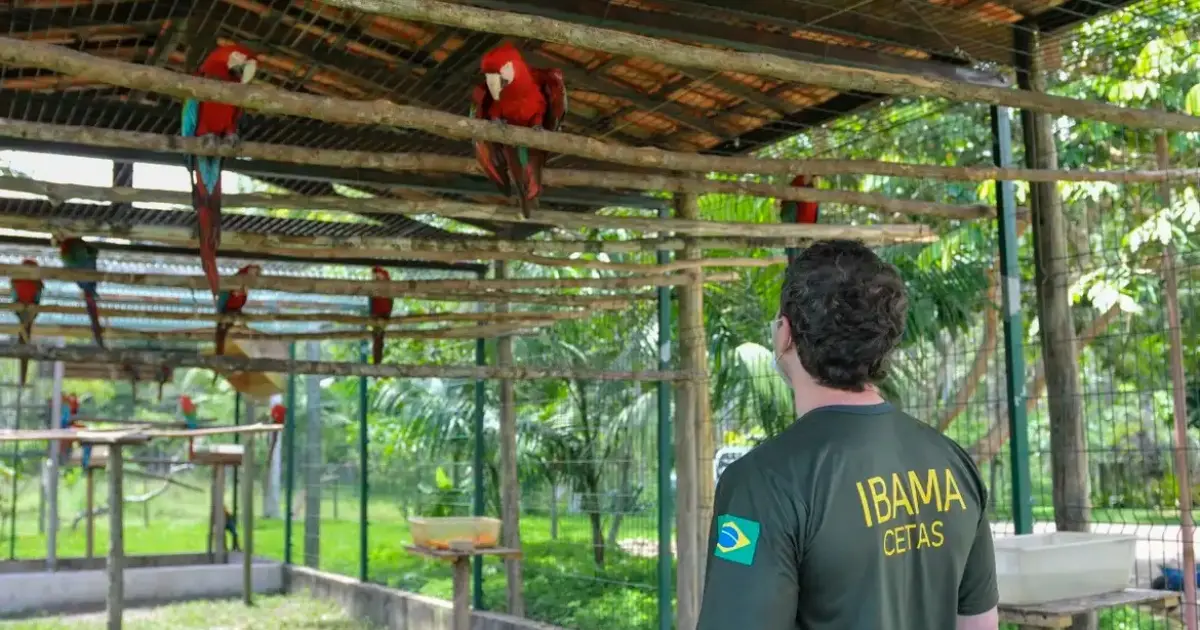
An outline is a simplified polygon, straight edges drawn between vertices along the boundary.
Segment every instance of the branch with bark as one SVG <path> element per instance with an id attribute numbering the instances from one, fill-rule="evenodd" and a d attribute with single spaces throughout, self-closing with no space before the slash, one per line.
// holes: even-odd
<path id="1" fill-rule="evenodd" d="M 680 172 L 752 173 L 770 175 L 816 174 L 810 161 L 703 155 L 694 153 L 674 152 L 648 147 L 631 147 L 584 136 L 493 123 L 439 111 L 397 104 L 383 100 L 367 102 L 291 92 L 268 86 L 222 82 L 78 52 L 62 46 L 0 37 L 0 62 L 13 67 L 35 67 L 121 87 L 144 90 L 181 99 L 223 102 L 268 115 L 305 117 L 339 124 L 388 126 L 414 129 L 455 140 L 481 140 L 528 147 L 607 162 Z M 993 90 L 995 95 L 1010 95 L 1027 107 L 1034 101 L 1061 99 L 1070 107 L 1064 114 L 1105 120 L 1093 114 L 1117 109 L 1125 114 L 1118 124 L 1190 131 L 1200 130 L 1200 118 L 1177 114 L 1122 108 L 1035 93 L 967 85 L 970 90 Z M 867 174 L 863 166 L 875 166 L 879 175 L 949 179 L 963 178 L 968 173 L 990 173 L 981 179 L 997 179 L 994 168 L 954 167 L 875 162 L 862 165 L 847 160 L 837 173 Z M 1051 181 L 1058 180 L 1058 169 L 1042 172 Z M 846 73 L 847 68 L 838 67 L 836 73 Z M 696 48 L 713 54 L 720 51 Z"/>
<path id="2" fill-rule="evenodd" d="M 488 338 L 501 335 L 518 336 L 538 333 L 539 328 L 553 324 L 550 320 L 515 322 L 472 326 L 459 326 L 435 329 L 388 329 L 387 337 L 423 340 L 448 340 Z M 142 330 L 120 327 L 102 327 L 104 339 L 167 342 L 213 342 L 215 331 L 211 328 L 197 328 L 166 330 Z M 368 330 L 333 330 L 297 333 L 268 333 L 241 327 L 233 327 L 228 336 L 235 339 L 263 340 L 283 342 L 337 340 L 359 340 L 369 338 L 372 333 Z M 40 337 L 92 338 L 91 326 L 70 326 L 58 325 L 34 327 L 35 334 Z M 0 335 L 16 337 L 19 331 L 19 325 L 0 325 Z"/>
<path id="3" fill-rule="evenodd" d="M 376 378 L 428 378 L 508 380 L 575 379 L 606 381 L 672 382 L 693 379 L 695 375 L 682 371 L 615 371 L 566 368 L 512 366 L 374 364 L 228 356 L 203 355 L 193 352 L 168 352 L 132 349 L 103 349 L 91 346 L 53 347 L 8 343 L 0 345 L 0 357 L 73 363 L 162 366 L 204 368 L 224 373 L 237 372 L 258 372 L 308 374 L 328 376 L 362 376 Z M 56 439 L 69 436 L 53 436 L 45 439 Z"/>
<path id="4" fill-rule="evenodd" d="M 336 196 L 279 195 L 259 193 L 224 195 L 221 204 L 226 208 L 281 208 L 408 216 L 426 214 L 433 214 L 456 219 L 469 219 L 531 225 L 545 225 L 569 229 L 587 228 L 650 232 L 670 232 L 698 236 L 723 236 L 769 238 L 782 237 L 818 239 L 849 238 L 876 242 L 922 240 L 934 235 L 927 226 L 912 224 L 858 226 L 830 224 L 769 224 L 613 216 L 535 209 L 527 219 L 517 207 L 443 200 L 414 201 L 385 198 L 352 198 Z M 164 203 L 190 207 L 193 201 L 189 192 L 54 183 L 17 177 L 0 176 L 0 189 L 43 195 L 54 200 L 83 199 L 113 203 Z M 964 218 L 979 218 L 980 214 L 976 212 Z"/>

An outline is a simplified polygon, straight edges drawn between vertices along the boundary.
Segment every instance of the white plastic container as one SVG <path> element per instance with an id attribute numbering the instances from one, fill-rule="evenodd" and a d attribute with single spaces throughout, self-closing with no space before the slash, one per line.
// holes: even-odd
<path id="1" fill-rule="evenodd" d="M 1069 532 L 1055 532 L 998 538 L 994 540 L 1000 603 L 1008 605 L 1025 605 L 1092 596 L 1122 590 L 1129 586 L 1135 560 L 1136 536 Z"/>

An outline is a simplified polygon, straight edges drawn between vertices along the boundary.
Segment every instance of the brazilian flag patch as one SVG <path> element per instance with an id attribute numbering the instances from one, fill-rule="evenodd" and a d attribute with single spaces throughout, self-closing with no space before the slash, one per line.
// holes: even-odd
<path id="1" fill-rule="evenodd" d="M 758 522 L 726 514 L 718 517 L 717 522 L 717 539 L 714 553 L 715 557 L 748 566 L 753 564 L 754 559 L 761 528 Z"/>

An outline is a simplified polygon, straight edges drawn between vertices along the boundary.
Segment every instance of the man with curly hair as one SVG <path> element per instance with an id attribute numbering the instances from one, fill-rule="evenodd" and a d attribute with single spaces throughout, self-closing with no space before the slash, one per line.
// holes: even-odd
<path id="1" fill-rule="evenodd" d="M 764 442 L 723 471 L 716 490 L 699 630 L 996 630 L 998 596 L 992 538 L 985 512 L 986 488 L 972 460 L 956 443 L 884 401 L 875 384 L 885 377 L 888 358 L 904 334 L 908 303 L 904 284 L 896 269 L 860 243 L 835 239 L 810 245 L 787 268 L 779 311 L 771 326 L 777 371 L 792 387 L 798 420 L 784 432 Z"/>

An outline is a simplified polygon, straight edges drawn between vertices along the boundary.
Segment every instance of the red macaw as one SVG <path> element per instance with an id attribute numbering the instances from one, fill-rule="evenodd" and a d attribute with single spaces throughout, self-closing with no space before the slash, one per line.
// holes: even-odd
<path id="1" fill-rule="evenodd" d="M 32 327 L 37 315 L 37 307 L 40 303 L 44 286 L 42 280 L 35 280 L 13 279 L 10 284 L 12 297 L 14 302 L 24 307 L 16 313 L 19 321 L 18 344 L 25 345 L 30 344 L 32 337 Z M 22 358 L 19 362 L 19 386 L 24 387 L 27 381 L 28 359 Z M 36 261 L 32 259 L 24 259 L 21 264 L 36 267 Z"/>
<path id="2" fill-rule="evenodd" d="M 215 299 L 219 293 L 219 273 L 216 261 L 221 235 L 221 178 L 223 157 L 190 155 L 185 157 L 185 164 L 190 173 L 193 206 L 197 213 L 197 226 L 201 264 Z M 181 125 L 181 136 L 200 138 L 215 149 L 220 141 L 234 147 L 239 143 L 238 128 L 243 112 L 241 108 L 224 103 L 204 102 L 189 99 L 184 103 Z M 254 52 L 242 45 L 221 45 L 209 54 L 197 71 L 198 76 L 219 81 L 249 83 L 254 77 L 257 67 L 257 59 Z"/>
<path id="3" fill-rule="evenodd" d="M 188 430 L 194 430 L 199 428 L 197 410 L 196 406 L 188 395 L 181 395 L 179 399 L 181 413 L 185 422 L 185 428 Z M 194 456 L 194 438 L 189 438 L 189 462 Z"/>
<path id="4" fill-rule="evenodd" d="M 568 108 L 566 87 L 560 69 L 529 68 L 517 48 L 508 41 L 484 54 L 481 61 L 484 82 L 474 86 L 470 116 L 499 123 L 558 132 Z M 506 196 L 516 193 L 524 216 L 528 218 L 542 190 L 541 177 L 547 154 L 542 150 L 478 141 L 474 143 L 477 158 L 485 173 Z"/>
<path id="5" fill-rule="evenodd" d="M 781 203 L 781 223 L 814 224 L 818 222 L 819 212 L 819 203 L 812 201 L 798 201 L 791 200 Z M 790 185 L 796 187 L 814 188 L 815 180 L 804 175 L 797 175 L 792 181 Z M 785 248 L 789 263 L 799 254 L 799 248 Z"/>
<path id="6" fill-rule="evenodd" d="M 284 405 L 277 403 L 270 409 L 270 416 L 273 423 L 277 425 L 284 425 L 286 421 L 286 409 Z M 269 467 L 279 438 L 279 432 L 272 432 L 271 435 L 267 461 Z"/>
<path id="7" fill-rule="evenodd" d="M 373 360 L 375 365 L 381 365 L 384 354 L 384 344 L 388 321 L 392 313 L 394 301 L 391 297 L 371 296 L 369 300 L 369 316 L 377 321 L 370 325 L 373 337 Z M 390 274 L 382 267 L 376 266 L 373 270 L 373 277 L 375 281 L 385 282 L 390 280 Z"/>
<path id="8" fill-rule="evenodd" d="M 248 291 L 244 289 L 236 289 L 229 291 L 221 291 L 217 300 L 217 314 L 222 316 L 239 314 L 248 300 Z M 222 320 L 218 321 L 215 338 L 215 354 L 219 356 L 224 354 L 226 338 L 234 323 Z M 261 266 L 254 264 L 250 264 L 239 269 L 236 275 L 254 278 L 258 276 L 261 271 Z"/>

